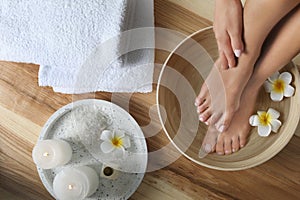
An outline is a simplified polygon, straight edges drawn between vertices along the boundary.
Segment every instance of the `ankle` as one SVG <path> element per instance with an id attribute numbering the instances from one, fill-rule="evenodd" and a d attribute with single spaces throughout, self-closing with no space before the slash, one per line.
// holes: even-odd
<path id="1" fill-rule="evenodd" d="M 253 75 L 248 82 L 247 87 L 253 91 L 259 91 L 259 90 L 262 86 L 265 80 L 263 80 L 259 78 L 254 75 Z"/>
<path id="2" fill-rule="evenodd" d="M 242 67 L 245 71 L 245 73 L 251 73 L 252 75 L 254 67 L 256 62 L 257 62 L 258 58 L 259 58 L 260 52 L 259 50 L 255 51 L 246 50 L 246 52 L 242 54 L 242 55 L 239 59 L 239 67 Z"/>

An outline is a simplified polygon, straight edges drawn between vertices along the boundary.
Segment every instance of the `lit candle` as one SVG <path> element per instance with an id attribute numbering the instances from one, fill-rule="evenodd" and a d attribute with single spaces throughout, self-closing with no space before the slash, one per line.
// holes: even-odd
<path id="1" fill-rule="evenodd" d="M 57 199 L 64 200 L 81 200 L 93 194 L 97 189 L 99 185 L 99 179 L 97 174 L 94 169 L 91 168 L 86 166 L 80 166 L 82 167 L 70 168 L 66 168 L 56 175 L 53 182 L 53 189 Z"/>
<path id="2" fill-rule="evenodd" d="M 111 167 L 103 164 L 102 169 L 100 175 L 102 177 L 113 180 L 117 178 L 119 173 L 119 171 L 114 169 L 114 168 Z"/>
<path id="3" fill-rule="evenodd" d="M 49 169 L 64 165 L 70 161 L 72 156 L 72 149 L 70 145 L 70 144 L 65 141 L 61 140 L 42 140 L 37 143 L 32 152 L 32 157 L 35 164 L 39 167 L 45 169 Z"/>

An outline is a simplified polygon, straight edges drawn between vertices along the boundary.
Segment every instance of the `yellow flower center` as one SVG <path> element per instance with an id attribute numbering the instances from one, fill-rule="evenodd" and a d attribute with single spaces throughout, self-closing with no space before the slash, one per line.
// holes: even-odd
<path id="1" fill-rule="evenodd" d="M 285 82 L 283 80 L 279 79 L 277 79 L 273 84 L 273 90 L 277 93 L 283 93 L 284 91 L 285 86 Z"/>
<path id="2" fill-rule="evenodd" d="M 271 120 L 271 116 L 266 112 L 263 112 L 259 117 L 259 119 L 260 123 L 264 126 L 268 126 L 266 125 L 270 124 Z"/>
<path id="3" fill-rule="evenodd" d="M 114 137 L 114 139 L 113 137 L 111 141 L 112 143 L 115 147 L 119 148 L 123 145 L 123 141 L 122 138 L 118 137 Z"/>

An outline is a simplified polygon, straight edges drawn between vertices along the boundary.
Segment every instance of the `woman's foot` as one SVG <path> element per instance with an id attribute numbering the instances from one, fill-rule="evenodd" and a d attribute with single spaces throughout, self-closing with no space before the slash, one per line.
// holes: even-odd
<path id="1" fill-rule="evenodd" d="M 230 154 L 237 151 L 246 145 L 248 134 L 249 136 L 250 127 L 249 122 L 249 118 L 254 112 L 256 101 L 259 91 L 259 87 L 251 86 L 251 80 L 246 87 L 243 93 L 241 98 L 240 107 L 234 115 L 230 126 L 227 131 L 219 134 L 217 130 L 216 130 L 214 126 L 210 126 L 202 144 L 201 151 L 206 153 L 210 153 L 215 151 L 219 154 L 222 155 L 226 154 Z"/>
<path id="2" fill-rule="evenodd" d="M 242 92 L 251 75 L 253 67 L 243 67 L 239 66 L 235 68 L 231 68 L 226 70 L 221 69 L 220 61 L 218 60 L 205 81 L 199 94 L 195 101 L 195 106 L 197 106 L 197 111 L 199 114 L 199 120 L 209 125 L 215 125 L 219 132 L 224 132 L 229 126 L 233 116 L 236 111 L 239 107 L 240 99 Z M 252 65 L 252 62 L 248 63 Z"/>

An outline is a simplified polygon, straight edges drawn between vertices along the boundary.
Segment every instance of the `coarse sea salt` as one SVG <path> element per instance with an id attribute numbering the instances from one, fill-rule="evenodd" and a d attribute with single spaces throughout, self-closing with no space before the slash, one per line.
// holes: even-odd
<path id="1" fill-rule="evenodd" d="M 91 105 L 81 106 L 73 109 L 60 118 L 58 122 L 57 126 L 60 127 L 61 131 L 60 137 L 70 140 L 76 143 L 80 142 L 86 146 L 90 146 L 93 143 L 100 140 L 100 136 L 102 131 L 108 127 L 111 123 L 110 118 L 104 114 L 100 109 L 95 106 Z"/>

